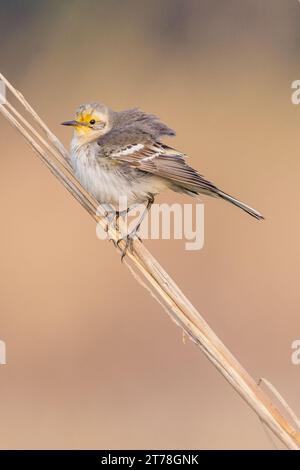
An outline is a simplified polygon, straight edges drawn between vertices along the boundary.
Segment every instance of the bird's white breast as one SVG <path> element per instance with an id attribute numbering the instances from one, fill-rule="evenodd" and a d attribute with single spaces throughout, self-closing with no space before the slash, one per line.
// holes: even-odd
<path id="1" fill-rule="evenodd" d="M 149 193 L 155 194 L 161 191 L 165 186 L 160 179 L 149 175 L 142 176 L 138 171 L 134 170 L 127 172 L 121 165 L 117 165 L 108 158 L 97 156 L 97 144 L 93 143 L 78 146 L 76 141 L 72 141 L 71 148 L 71 160 L 75 175 L 88 192 L 94 196 L 99 203 L 106 203 L 118 207 L 120 199 L 126 197 L 128 206 L 146 201 Z"/>

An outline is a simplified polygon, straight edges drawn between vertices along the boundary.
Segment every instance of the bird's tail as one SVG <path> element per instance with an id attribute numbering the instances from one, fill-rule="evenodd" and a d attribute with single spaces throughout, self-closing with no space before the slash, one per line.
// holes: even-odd
<path id="1" fill-rule="evenodd" d="M 219 197 L 233 204 L 246 212 L 256 219 L 261 220 L 265 218 L 258 211 L 254 209 L 242 202 L 226 193 L 220 190 L 218 190 L 215 194 Z"/>
<path id="2" fill-rule="evenodd" d="M 210 196 L 222 198 L 243 210 L 253 217 L 259 220 L 264 219 L 264 218 L 259 212 L 230 195 L 221 190 L 211 182 L 207 180 L 195 170 L 187 164 L 183 154 L 165 145 L 161 145 L 160 150 L 163 148 L 164 152 L 155 157 L 155 163 L 153 167 L 153 157 L 142 158 L 143 166 L 138 168 L 163 178 L 167 181 L 168 185 L 172 190 L 193 196 L 201 194 L 205 194 Z"/>

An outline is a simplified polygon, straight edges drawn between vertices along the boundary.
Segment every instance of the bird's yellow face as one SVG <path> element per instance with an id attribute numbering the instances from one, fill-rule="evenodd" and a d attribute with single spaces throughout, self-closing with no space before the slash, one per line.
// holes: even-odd
<path id="1" fill-rule="evenodd" d="M 74 130 L 74 136 L 78 138 L 82 141 L 88 142 L 95 139 L 99 137 L 105 133 L 109 130 L 108 115 L 99 111 L 99 110 L 92 108 L 87 108 L 83 110 L 79 110 L 76 114 L 76 120 L 67 121 L 62 123 L 63 125 L 72 126 Z"/>

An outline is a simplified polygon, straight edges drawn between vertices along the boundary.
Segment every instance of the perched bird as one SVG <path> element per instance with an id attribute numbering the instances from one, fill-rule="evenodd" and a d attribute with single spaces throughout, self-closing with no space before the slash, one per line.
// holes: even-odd
<path id="1" fill-rule="evenodd" d="M 146 204 L 146 212 L 150 207 L 154 200 L 155 195 L 166 189 L 194 196 L 200 194 L 204 194 L 227 200 L 257 219 L 264 219 L 259 212 L 226 193 L 207 180 L 186 163 L 184 154 L 165 144 L 160 140 L 165 136 L 174 136 L 175 132 L 162 122 L 154 115 L 146 113 L 136 108 L 118 112 L 113 111 L 101 102 L 80 105 L 76 111 L 75 120 L 68 121 L 61 124 L 74 127 L 74 133 L 71 143 L 71 161 L 75 175 L 88 192 L 94 196 L 98 202 L 118 214 L 119 196 L 126 197 L 128 210 L 135 204 Z M 134 237 L 138 230 L 142 220 L 140 220 L 134 231 L 127 236 L 128 242 Z"/>

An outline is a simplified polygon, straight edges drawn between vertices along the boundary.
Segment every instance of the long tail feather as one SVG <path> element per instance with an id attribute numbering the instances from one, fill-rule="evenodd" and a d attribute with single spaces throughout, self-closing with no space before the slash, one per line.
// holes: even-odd
<path id="1" fill-rule="evenodd" d="M 254 209 L 240 201 L 226 193 L 220 190 L 218 190 L 217 195 L 223 199 L 230 202 L 236 206 L 243 210 L 255 218 L 259 220 L 263 220 L 264 216 Z"/>

